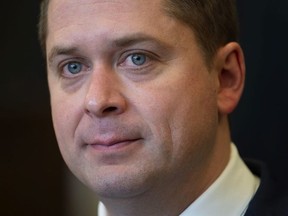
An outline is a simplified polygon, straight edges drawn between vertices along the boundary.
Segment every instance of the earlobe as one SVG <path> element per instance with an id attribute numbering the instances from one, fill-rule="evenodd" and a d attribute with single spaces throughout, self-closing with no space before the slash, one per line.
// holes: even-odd
<path id="1" fill-rule="evenodd" d="M 232 42 L 221 48 L 217 54 L 218 62 L 220 62 L 218 66 L 218 80 L 219 84 L 218 95 L 218 105 L 219 113 L 224 115 L 230 113 L 234 110 L 238 103 L 240 99 L 244 87 L 245 73 L 245 65 L 243 52 L 239 44 L 235 42 Z"/>

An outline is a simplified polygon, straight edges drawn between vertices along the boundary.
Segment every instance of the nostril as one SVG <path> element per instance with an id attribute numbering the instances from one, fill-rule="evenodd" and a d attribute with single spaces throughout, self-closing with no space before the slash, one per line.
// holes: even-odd
<path id="1" fill-rule="evenodd" d="M 110 95 L 108 98 L 104 98 L 97 100 L 95 98 L 91 97 L 90 98 L 86 97 L 85 102 L 83 108 L 84 108 L 84 112 L 91 117 L 103 117 L 109 115 L 118 115 L 124 112 L 126 108 L 126 101 L 120 97 L 116 98 L 114 101 L 113 97 L 110 102 L 109 100 Z"/>
<path id="2" fill-rule="evenodd" d="M 105 109 L 104 108 L 103 113 L 107 113 L 114 112 L 117 110 L 117 107 L 109 107 Z"/>

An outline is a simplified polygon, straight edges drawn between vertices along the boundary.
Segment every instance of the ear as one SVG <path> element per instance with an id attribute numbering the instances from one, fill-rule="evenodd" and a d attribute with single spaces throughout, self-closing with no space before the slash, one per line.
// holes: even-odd
<path id="1" fill-rule="evenodd" d="M 226 115 L 230 113 L 234 110 L 238 103 L 242 94 L 244 86 L 245 74 L 245 65 L 243 52 L 239 44 L 235 42 L 231 42 L 226 45 L 219 50 L 216 55 L 216 62 L 218 73 L 218 94 L 217 101 L 218 109 L 220 114 Z"/>

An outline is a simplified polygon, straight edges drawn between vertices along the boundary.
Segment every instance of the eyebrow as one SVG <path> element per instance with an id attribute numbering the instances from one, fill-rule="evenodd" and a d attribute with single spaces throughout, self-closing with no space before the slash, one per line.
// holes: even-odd
<path id="1" fill-rule="evenodd" d="M 128 35 L 121 38 L 117 39 L 114 41 L 113 42 L 116 47 L 124 47 L 131 46 L 137 43 L 144 42 L 149 41 L 147 42 L 152 42 L 156 44 L 158 44 L 164 46 L 168 46 L 167 44 L 152 36 L 142 33 L 136 33 L 134 34 Z"/>
<path id="2" fill-rule="evenodd" d="M 78 52 L 79 50 L 75 47 L 66 47 L 57 46 L 53 47 L 49 53 L 48 58 L 48 63 L 50 64 L 52 63 L 54 58 L 59 55 L 71 55 Z"/>
<path id="3" fill-rule="evenodd" d="M 111 46 L 113 47 L 122 48 L 132 46 L 135 44 L 143 42 L 150 42 L 160 47 L 166 47 L 166 49 L 170 49 L 168 48 L 172 46 L 156 38 L 146 34 L 142 33 L 136 33 L 134 34 L 128 35 L 111 41 Z M 56 46 L 51 49 L 51 50 L 48 55 L 48 63 L 50 64 L 52 63 L 54 58 L 59 55 L 72 55 L 76 53 L 78 53 L 81 51 L 75 46 L 68 47 L 62 46 Z"/>

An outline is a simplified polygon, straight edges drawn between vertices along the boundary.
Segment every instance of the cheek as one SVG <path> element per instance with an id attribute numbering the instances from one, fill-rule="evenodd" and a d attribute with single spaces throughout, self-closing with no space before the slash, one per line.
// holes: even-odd
<path id="1" fill-rule="evenodd" d="M 196 83 L 189 80 L 188 81 L 182 80 L 180 85 L 176 83 L 170 83 L 161 89 L 158 84 L 158 89 L 149 88 L 147 91 L 141 93 L 141 100 L 138 107 L 142 116 L 142 117 L 149 126 L 153 134 L 153 138 L 159 144 L 157 148 L 161 148 L 175 157 L 190 151 L 198 146 L 203 146 L 208 143 L 212 143 L 214 140 L 208 140 L 208 137 L 215 137 L 217 125 L 217 109 L 216 92 L 211 83 Z"/>
<path id="2" fill-rule="evenodd" d="M 51 102 L 52 116 L 54 128 L 59 147 L 60 147 L 61 152 L 65 154 L 65 153 L 64 149 L 68 150 L 72 147 L 74 142 L 75 142 L 74 137 L 75 131 L 79 123 L 81 116 L 81 111 L 79 107 L 79 103 L 75 98 L 66 96 L 65 95 L 53 94 L 52 92 L 51 97 Z"/>

